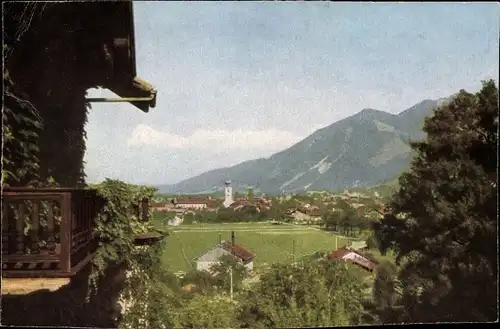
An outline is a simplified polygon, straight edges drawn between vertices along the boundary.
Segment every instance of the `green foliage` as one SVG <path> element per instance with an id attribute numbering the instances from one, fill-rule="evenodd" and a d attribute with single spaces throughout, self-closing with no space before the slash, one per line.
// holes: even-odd
<path id="1" fill-rule="evenodd" d="M 332 213 L 328 212 L 323 214 L 322 218 L 323 220 L 323 224 L 326 229 L 334 231 L 341 232 L 345 235 L 353 235 L 355 228 L 359 231 L 369 228 L 368 221 L 363 218 L 359 217 L 355 209 L 348 203 L 342 200 L 336 204 L 337 210 Z"/>
<path id="2" fill-rule="evenodd" d="M 137 234 L 155 231 L 152 222 L 142 222 L 137 216 L 138 205 L 143 198 L 150 199 L 156 192 L 154 188 L 128 184 L 115 180 L 107 179 L 103 182 L 93 186 L 106 201 L 101 217 L 97 220 L 97 228 L 100 234 L 100 241 L 98 250 L 92 261 L 92 272 L 89 278 L 94 288 L 107 267 L 123 262 L 127 264 L 129 274 L 125 280 L 125 284 L 121 296 L 127 303 L 127 309 L 120 324 L 120 328 L 135 328 L 139 327 L 166 328 L 171 327 L 175 322 L 173 310 L 182 306 L 182 302 L 178 297 L 180 289 L 178 280 L 166 270 L 160 259 L 165 251 L 166 241 L 162 241 L 150 247 L 145 246 L 139 247 L 134 246 L 134 238 Z"/>
<path id="3" fill-rule="evenodd" d="M 363 283 L 348 270 L 345 263 L 320 260 L 290 265 L 273 265 L 270 271 L 262 276 L 259 284 L 242 297 L 240 318 L 245 327 L 259 328 L 280 327 L 312 327 L 360 324 L 363 311 L 362 301 Z"/>
<path id="4" fill-rule="evenodd" d="M 161 211 L 153 211 L 152 214 L 152 220 L 156 225 L 157 223 L 160 227 L 164 227 L 168 222 L 168 221 L 173 219 L 177 216 L 177 212 Z"/>
<path id="5" fill-rule="evenodd" d="M 385 261 L 377 265 L 376 274 L 376 278 L 372 289 L 373 295 L 373 301 L 376 308 L 375 314 L 376 314 L 382 319 L 392 318 L 394 315 L 393 313 L 400 303 L 400 298 L 401 288 L 397 277 L 398 269 L 396 265 L 391 262 Z"/>
<path id="6" fill-rule="evenodd" d="M 120 322 L 119 328 L 129 329 L 136 328 L 172 328 L 176 322 L 175 314 L 177 309 L 183 307 L 183 302 L 179 297 L 179 286 L 175 277 L 167 271 L 158 259 L 165 250 L 165 242 L 161 242 L 151 247 L 136 247 L 132 252 L 128 268 L 131 274 L 126 280 L 126 284 L 122 292 L 121 298 L 128 302 L 127 309 L 123 318 Z"/>
<path id="7" fill-rule="evenodd" d="M 236 210 L 229 208 L 221 208 L 216 211 L 206 211 L 196 212 L 193 218 L 196 222 L 207 223 L 223 223 L 246 222 L 255 222 L 262 221 L 267 219 L 267 213 L 263 212 L 259 212 L 254 205 L 244 205 L 243 207 Z M 188 222 L 186 222 L 186 214 L 184 220 L 184 224 L 193 223 L 188 218 Z"/>
<path id="8" fill-rule="evenodd" d="M 286 208 L 285 205 L 281 204 L 277 199 L 273 198 L 272 200 L 271 198 L 271 205 L 269 209 L 263 211 L 264 215 L 264 217 L 272 219 L 278 221 L 282 221 L 283 219 L 284 221 Z"/>
<path id="9" fill-rule="evenodd" d="M 154 228 L 151 222 L 141 222 L 137 216 L 137 207 L 143 198 L 151 198 L 155 192 L 154 188 L 132 185 L 116 180 L 107 179 L 103 182 L 90 187 L 96 189 L 99 195 L 106 200 L 104 207 L 101 214 L 97 219 L 96 228 L 100 235 L 99 247 L 92 261 L 93 269 L 90 279 L 92 286 L 96 287 L 97 279 L 104 274 L 104 270 L 110 265 L 116 264 L 123 261 L 132 263 L 140 261 L 141 257 L 135 257 L 134 238 L 136 234 L 144 233 L 154 231 Z"/>
<path id="10" fill-rule="evenodd" d="M 191 299 L 179 313 L 176 319 L 175 327 L 180 328 L 238 328 L 240 327 L 235 315 L 236 313 L 236 305 L 227 299 L 228 298 L 201 295 L 197 295 L 192 299 Z"/>
<path id="11" fill-rule="evenodd" d="M 183 223 L 188 225 L 193 223 L 195 220 L 195 214 L 192 212 L 188 212 L 183 215 L 184 218 Z"/>
<path id="12" fill-rule="evenodd" d="M 371 235 L 366 239 L 366 245 L 368 249 L 379 249 L 378 244 L 377 238 L 373 234 L 369 234 Z"/>
<path id="13" fill-rule="evenodd" d="M 231 284 L 230 279 L 229 272 L 232 268 L 233 286 L 233 291 L 235 292 L 239 291 L 242 287 L 242 283 L 244 278 L 246 277 L 247 271 L 245 267 L 233 257 L 229 255 L 224 255 L 219 259 L 220 263 L 212 265 L 210 269 L 214 276 L 215 281 L 215 285 L 220 289 L 224 291 L 230 291 Z"/>
<path id="14" fill-rule="evenodd" d="M 216 284 L 215 278 L 209 273 L 205 271 L 199 271 L 194 269 L 185 274 L 181 281 L 181 285 L 184 286 L 191 284 L 195 285 L 197 287 L 193 290 L 200 294 L 211 294 L 214 292 Z"/>
<path id="15" fill-rule="evenodd" d="M 252 202 L 254 198 L 254 193 L 253 188 L 248 188 L 248 191 L 247 198 L 249 202 Z"/>
<path id="16" fill-rule="evenodd" d="M 498 90 L 493 81 L 484 82 L 480 92 L 473 94 L 462 91 L 448 104 L 435 111 L 434 116 L 426 119 L 424 127 L 427 139 L 411 144 L 416 153 L 409 172 L 403 174 L 399 180 L 399 189 L 389 204 L 388 213 L 383 220 L 375 225 L 376 232 L 382 252 L 393 248 L 403 265 L 398 276 L 404 288 L 401 304 L 403 311 L 395 318 L 381 319 L 386 322 L 400 321 L 494 321 L 497 317 L 497 175 L 496 168 L 498 132 Z"/>
<path id="17" fill-rule="evenodd" d="M 39 135 L 43 129 L 42 120 L 36 108 L 29 102 L 28 96 L 17 90 L 6 68 L 5 67 L 3 75 L 4 87 L 4 105 L 2 111 L 3 141 L 2 166 L 2 185 L 17 186 L 36 186 L 40 184 L 40 179 L 39 172 L 40 164 L 39 141 L 38 143 Z"/>

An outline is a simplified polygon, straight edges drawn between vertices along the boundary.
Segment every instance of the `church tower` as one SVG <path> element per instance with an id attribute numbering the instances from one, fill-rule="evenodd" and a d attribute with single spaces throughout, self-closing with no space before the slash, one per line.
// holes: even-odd
<path id="1" fill-rule="evenodd" d="M 232 192 L 231 181 L 226 181 L 225 184 L 225 199 L 223 204 L 225 208 L 229 207 L 230 205 L 234 203 L 233 196 Z"/>

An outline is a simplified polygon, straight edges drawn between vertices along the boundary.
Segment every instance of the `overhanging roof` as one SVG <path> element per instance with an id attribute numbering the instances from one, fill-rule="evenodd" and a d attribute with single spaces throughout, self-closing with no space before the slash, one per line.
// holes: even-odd
<path id="1" fill-rule="evenodd" d="M 110 39 L 109 50 L 112 56 L 113 68 L 113 75 L 102 87 L 110 90 L 123 99 L 110 99 L 100 98 L 87 100 L 97 102 L 129 102 L 136 107 L 145 112 L 149 112 L 149 108 L 154 108 L 156 104 L 156 91 L 151 84 L 137 76 L 136 67 L 134 24 L 133 14 L 133 0 L 119 2 L 95 3 L 106 12 L 105 22 L 96 23 L 101 25 L 104 31 L 108 34 Z"/>

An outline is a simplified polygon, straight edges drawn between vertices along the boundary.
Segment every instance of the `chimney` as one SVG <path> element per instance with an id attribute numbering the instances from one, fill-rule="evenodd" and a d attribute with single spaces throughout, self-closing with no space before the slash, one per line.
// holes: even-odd
<path id="1" fill-rule="evenodd" d="M 232 231 L 231 236 L 231 243 L 233 247 L 235 244 L 235 235 L 234 231 Z"/>
<path id="2" fill-rule="evenodd" d="M 218 236 L 218 244 L 221 244 L 222 240 L 221 242 L 221 234 L 219 231 Z"/>

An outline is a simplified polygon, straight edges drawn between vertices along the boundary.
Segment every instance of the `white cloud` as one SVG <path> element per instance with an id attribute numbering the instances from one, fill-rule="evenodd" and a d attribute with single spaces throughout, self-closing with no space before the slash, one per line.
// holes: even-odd
<path id="1" fill-rule="evenodd" d="M 127 146 L 149 146 L 161 149 L 180 149 L 185 150 L 189 149 L 204 150 L 210 153 L 217 153 L 223 151 L 227 151 L 248 150 L 251 154 L 254 151 L 261 151 L 262 153 L 277 152 L 298 142 L 307 136 L 302 136 L 286 131 L 276 129 L 258 130 L 247 130 L 243 129 L 229 130 L 214 130 L 198 129 L 193 131 L 190 135 L 186 136 L 159 131 L 145 124 L 138 124 L 127 141 Z"/>

